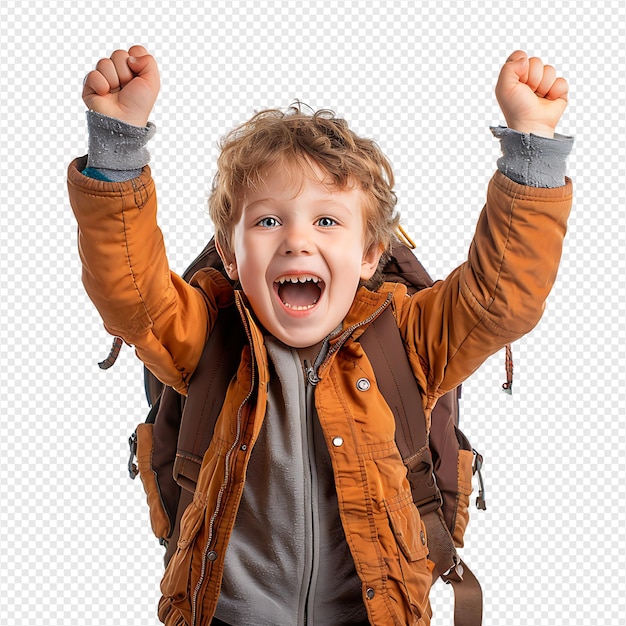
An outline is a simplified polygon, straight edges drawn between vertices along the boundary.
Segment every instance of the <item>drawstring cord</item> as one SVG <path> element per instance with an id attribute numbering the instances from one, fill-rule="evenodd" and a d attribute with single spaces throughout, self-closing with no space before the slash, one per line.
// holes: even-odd
<path id="1" fill-rule="evenodd" d="M 512 395 L 513 373 L 513 360 L 512 355 L 511 344 L 507 344 L 505 347 L 505 360 L 506 382 L 502 384 L 502 388 L 505 393 Z"/>
<path id="2" fill-rule="evenodd" d="M 116 336 L 113 341 L 110 351 L 106 359 L 98 363 L 99 368 L 105 370 L 110 368 L 116 361 L 121 349 L 123 341 L 121 337 Z"/>

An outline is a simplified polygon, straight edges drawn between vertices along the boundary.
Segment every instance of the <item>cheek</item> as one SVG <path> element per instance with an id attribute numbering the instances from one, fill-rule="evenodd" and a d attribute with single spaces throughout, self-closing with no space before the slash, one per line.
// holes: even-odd
<path id="1" fill-rule="evenodd" d="M 238 277 L 242 288 L 245 294 L 258 292 L 261 280 L 258 274 L 251 270 L 251 267 L 246 258 L 238 266 Z"/>
<path id="2" fill-rule="evenodd" d="M 239 271 L 240 281 L 242 276 L 249 275 L 251 266 L 253 269 L 257 263 L 254 257 L 254 252 L 255 248 L 253 242 L 248 241 L 248 238 L 244 235 L 236 231 L 233 235 L 233 261 Z"/>
<path id="3" fill-rule="evenodd" d="M 249 296 L 267 292 L 266 274 L 268 267 L 268 258 L 264 253 L 265 247 L 248 243 L 248 248 L 240 251 L 236 251 L 236 265 L 238 273 L 238 278 L 244 292 Z"/>

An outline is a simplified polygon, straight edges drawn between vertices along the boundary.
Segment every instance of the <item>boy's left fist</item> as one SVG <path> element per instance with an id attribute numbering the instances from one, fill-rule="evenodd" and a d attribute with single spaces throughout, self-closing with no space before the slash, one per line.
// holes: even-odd
<path id="1" fill-rule="evenodd" d="M 500 72 L 496 88 L 496 96 L 509 128 L 525 133 L 530 133 L 553 138 L 555 129 L 567 105 L 568 83 L 564 78 L 558 77 L 555 68 L 550 65 L 544 65 L 540 58 L 534 57 L 529 58 L 524 51 L 516 51 L 510 55 Z"/>

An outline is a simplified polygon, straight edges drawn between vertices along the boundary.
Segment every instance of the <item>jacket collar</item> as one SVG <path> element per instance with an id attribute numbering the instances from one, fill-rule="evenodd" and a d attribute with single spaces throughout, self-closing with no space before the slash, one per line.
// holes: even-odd
<path id="1" fill-rule="evenodd" d="M 393 295 L 399 283 L 385 283 L 378 291 L 374 292 L 364 287 L 360 287 L 350 308 L 341 326 L 328 337 L 331 348 L 339 348 L 351 336 L 355 339 L 359 337 L 369 325 L 390 303 Z M 235 299 L 249 338 L 258 356 L 265 353 L 264 347 L 263 332 L 255 317 L 244 293 L 240 290 L 235 290 Z"/>
<path id="2" fill-rule="evenodd" d="M 354 326 L 362 326 L 366 327 L 370 318 L 374 320 L 381 311 L 385 308 L 385 304 L 390 297 L 394 290 L 396 285 L 392 283 L 386 283 L 377 291 L 373 292 L 364 287 L 360 287 L 356 295 L 352 305 L 346 316 L 342 325 L 342 333 Z"/>

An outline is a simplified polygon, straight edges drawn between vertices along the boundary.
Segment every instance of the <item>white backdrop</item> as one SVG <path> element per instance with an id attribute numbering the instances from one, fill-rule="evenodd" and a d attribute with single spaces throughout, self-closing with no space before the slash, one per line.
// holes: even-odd
<path id="1" fill-rule="evenodd" d="M 499 68 L 510 52 L 519 47 L 554 64 L 571 83 L 571 101 L 559 131 L 577 136 L 568 171 L 575 183 L 575 202 L 558 281 L 538 328 L 514 345 L 515 383 L 511 398 L 499 390 L 504 378 L 504 353 L 493 356 L 464 387 L 462 426 L 485 458 L 488 511 L 473 513 L 464 556 L 481 579 L 485 592 L 485 625 L 624 624 L 626 590 L 623 582 L 625 469 L 624 384 L 626 218 L 624 212 L 626 11 L 620 2 L 510 1 L 389 1 L 285 0 L 144 2 L 4 1 L 0 9 L 0 344 L 2 348 L 0 410 L 0 624 L 25 626 L 155 624 L 162 550 L 151 534 L 141 484 L 126 477 L 127 437 L 146 411 L 139 363 L 126 347 L 114 369 L 102 373 L 95 364 L 108 352 L 109 339 L 81 286 L 74 220 L 67 201 L 64 172 L 70 160 L 86 151 L 84 108 L 80 97 L 83 75 L 115 49 L 141 42 L 159 59 L 163 87 L 153 117 L 159 131 L 150 146 L 161 205 L 160 217 L 174 270 L 182 271 L 212 232 L 205 207 L 220 136 L 259 109 L 301 100 L 316 108 L 332 108 L 362 134 L 375 138 L 394 164 L 403 223 L 416 239 L 420 257 L 434 277 L 442 277 L 463 260 L 500 149 L 487 126 L 503 122 L 493 92 Z M 447 587 L 434 592 L 435 626 L 452 623 Z"/>

